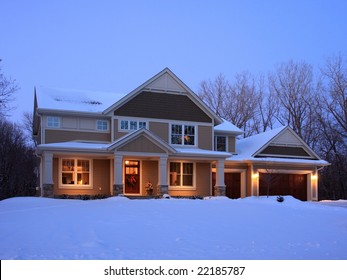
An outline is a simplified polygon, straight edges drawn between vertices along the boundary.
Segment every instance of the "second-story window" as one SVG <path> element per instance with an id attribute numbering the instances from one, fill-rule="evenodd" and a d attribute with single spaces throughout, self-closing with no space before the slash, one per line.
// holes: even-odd
<path id="1" fill-rule="evenodd" d="M 145 121 L 127 120 L 121 120 L 120 123 L 120 130 L 132 131 L 147 127 L 147 123 Z"/>
<path id="2" fill-rule="evenodd" d="M 223 152 L 227 151 L 227 143 L 226 136 L 215 136 L 215 150 L 218 151 L 223 151 Z"/>
<path id="3" fill-rule="evenodd" d="M 52 116 L 48 116 L 47 119 L 47 127 L 54 128 L 59 128 L 60 126 L 60 117 Z"/>
<path id="4" fill-rule="evenodd" d="M 97 125 L 97 130 L 103 131 L 107 131 L 108 129 L 108 121 L 106 120 L 97 120 L 96 127 Z"/>
<path id="5" fill-rule="evenodd" d="M 171 127 L 171 144 L 180 145 L 195 145 L 195 126 L 190 125 L 172 124 Z"/>

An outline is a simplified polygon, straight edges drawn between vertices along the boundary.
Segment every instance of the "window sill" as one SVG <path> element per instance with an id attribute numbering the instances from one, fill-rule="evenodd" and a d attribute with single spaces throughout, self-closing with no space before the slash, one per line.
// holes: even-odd
<path id="1" fill-rule="evenodd" d="M 61 185 L 60 184 L 59 189 L 93 189 L 93 186 L 87 185 L 76 185 L 70 184 L 72 185 Z"/>
<path id="2" fill-rule="evenodd" d="M 192 186 L 169 186 L 169 190 L 196 190 L 196 187 Z"/>

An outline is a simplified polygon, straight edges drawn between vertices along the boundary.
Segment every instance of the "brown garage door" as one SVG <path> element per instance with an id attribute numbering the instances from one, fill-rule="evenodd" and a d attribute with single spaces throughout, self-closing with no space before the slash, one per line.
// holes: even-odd
<path id="1" fill-rule="evenodd" d="M 225 172 L 224 177 L 226 188 L 226 196 L 233 199 L 240 198 L 241 196 L 241 174 L 239 173 L 226 173 Z M 212 176 L 212 184 L 214 187 L 216 180 L 216 173 L 213 173 Z"/>
<path id="2" fill-rule="evenodd" d="M 269 188 L 269 195 L 291 195 L 296 198 L 305 201 L 307 200 L 307 174 L 289 174 L 263 173 L 259 173 L 259 195 L 267 195 Z"/>

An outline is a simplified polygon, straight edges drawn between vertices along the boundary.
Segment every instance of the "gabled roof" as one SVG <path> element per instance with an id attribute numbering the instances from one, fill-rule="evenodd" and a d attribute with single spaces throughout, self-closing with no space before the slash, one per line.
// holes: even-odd
<path id="1" fill-rule="evenodd" d="M 184 83 L 168 68 L 164 68 L 163 70 L 158 73 L 138 87 L 105 110 L 103 114 L 108 114 L 117 109 L 126 103 L 139 94 L 143 91 L 152 91 L 172 93 L 185 95 L 189 98 L 208 115 L 214 120 L 215 124 L 219 124 L 223 122 L 221 118 L 216 114 Z"/>
<path id="2" fill-rule="evenodd" d="M 272 155 L 271 157 L 267 157 L 267 161 L 279 162 L 306 163 L 315 163 L 321 165 L 329 165 L 326 161 L 322 160 L 289 126 L 281 126 L 281 127 L 252 136 L 242 139 L 237 141 L 236 148 L 237 148 L 236 155 L 227 159 L 233 161 L 262 161 L 265 159 L 257 156 L 262 155 L 262 152 L 271 145 L 271 146 L 294 147 L 300 147 L 304 149 L 309 156 L 305 157 L 295 157 L 276 155 Z"/>
<path id="3" fill-rule="evenodd" d="M 106 150 L 116 150 L 136 139 L 141 136 L 143 136 L 150 140 L 153 143 L 159 147 L 163 150 L 168 153 L 176 153 L 176 150 L 163 140 L 150 131 L 144 128 L 140 128 L 142 129 L 137 130 L 126 135 L 121 138 L 120 138 L 113 143 L 108 146 Z"/>

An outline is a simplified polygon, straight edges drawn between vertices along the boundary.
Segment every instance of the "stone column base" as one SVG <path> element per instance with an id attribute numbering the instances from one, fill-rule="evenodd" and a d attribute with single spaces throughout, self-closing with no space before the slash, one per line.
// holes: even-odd
<path id="1" fill-rule="evenodd" d="M 158 185 L 157 188 L 157 194 L 160 195 L 168 194 L 168 185 Z"/>
<path id="2" fill-rule="evenodd" d="M 123 184 L 114 184 L 113 187 L 113 196 L 123 195 Z"/>
<path id="3" fill-rule="evenodd" d="M 54 185 L 52 184 L 43 184 L 42 189 L 42 196 L 44 197 L 48 197 L 52 198 L 54 197 L 54 193 L 53 188 L 54 190 Z"/>
<path id="4" fill-rule="evenodd" d="M 214 186 L 214 195 L 217 196 L 226 196 L 226 186 Z"/>

